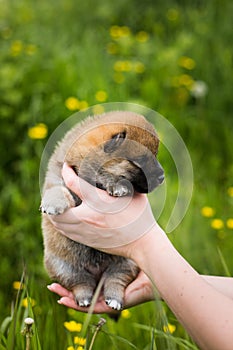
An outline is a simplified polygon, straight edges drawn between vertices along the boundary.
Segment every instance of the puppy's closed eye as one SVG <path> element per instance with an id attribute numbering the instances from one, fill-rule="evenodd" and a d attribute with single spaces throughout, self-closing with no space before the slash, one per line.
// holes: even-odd
<path id="1" fill-rule="evenodd" d="M 126 132 L 124 131 L 114 135 L 113 135 L 111 139 L 105 143 L 104 147 L 104 151 L 107 153 L 110 153 L 116 150 L 123 142 L 126 137 Z"/>

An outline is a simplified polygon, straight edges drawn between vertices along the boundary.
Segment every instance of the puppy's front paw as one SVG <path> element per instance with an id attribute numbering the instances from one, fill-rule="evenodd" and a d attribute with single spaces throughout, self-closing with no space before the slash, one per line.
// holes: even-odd
<path id="1" fill-rule="evenodd" d="M 111 183 L 107 184 L 106 189 L 107 193 L 112 196 L 117 197 L 121 197 L 126 196 L 132 194 L 132 186 L 129 182 L 125 180 L 120 180 L 119 182 L 115 183 Z M 128 185 L 130 184 L 130 186 Z"/>
<path id="2" fill-rule="evenodd" d="M 40 208 L 41 212 L 44 213 L 51 215 L 57 215 L 61 214 L 67 209 L 71 207 L 75 206 L 75 201 L 73 197 L 67 188 L 63 186 L 55 186 L 45 191 L 44 195 L 43 196 Z"/>

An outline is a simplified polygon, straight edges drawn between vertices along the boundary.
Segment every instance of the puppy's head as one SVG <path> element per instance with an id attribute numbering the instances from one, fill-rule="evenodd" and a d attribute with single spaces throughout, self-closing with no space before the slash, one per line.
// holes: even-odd
<path id="1" fill-rule="evenodd" d="M 120 181 L 130 182 L 137 192 L 148 193 L 163 182 L 164 178 L 164 172 L 156 157 L 158 152 L 159 140 L 157 135 L 152 125 L 142 116 L 129 112 L 110 112 L 98 117 L 90 120 L 82 126 L 83 131 L 72 145 L 67 154 L 66 160 L 83 179 L 100 188 L 106 189 Z"/>

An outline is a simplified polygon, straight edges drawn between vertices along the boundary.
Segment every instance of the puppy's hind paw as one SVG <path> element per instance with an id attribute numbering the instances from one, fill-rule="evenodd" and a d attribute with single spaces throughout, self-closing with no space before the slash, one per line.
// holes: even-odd
<path id="1" fill-rule="evenodd" d="M 118 311 L 122 310 L 123 306 L 122 303 L 121 303 L 115 299 L 107 298 L 109 299 L 105 299 L 106 304 L 113 309 Z"/>
<path id="2" fill-rule="evenodd" d="M 78 305 L 81 307 L 86 307 L 90 306 L 91 302 L 91 299 L 85 299 L 81 300 L 76 300 Z"/>

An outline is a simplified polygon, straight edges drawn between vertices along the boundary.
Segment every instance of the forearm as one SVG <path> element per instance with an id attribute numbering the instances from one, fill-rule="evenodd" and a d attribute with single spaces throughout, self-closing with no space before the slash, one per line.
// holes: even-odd
<path id="1" fill-rule="evenodd" d="M 214 288 L 218 291 L 231 299 L 233 299 L 233 278 L 231 277 L 214 276 L 202 275 L 202 276 L 205 280 L 208 283 Z"/>
<path id="2" fill-rule="evenodd" d="M 233 301 L 228 297 L 222 294 L 218 287 L 216 290 L 210 283 L 210 278 L 205 279 L 192 268 L 174 248 L 164 233 L 156 228 L 143 237 L 143 241 L 140 242 L 140 246 L 135 245 L 135 249 L 132 256 L 141 269 L 149 276 L 155 285 L 159 293 L 189 333 L 202 349 L 215 350 L 223 350 L 232 349 L 233 339 L 233 328 L 232 324 L 233 306 Z"/>

